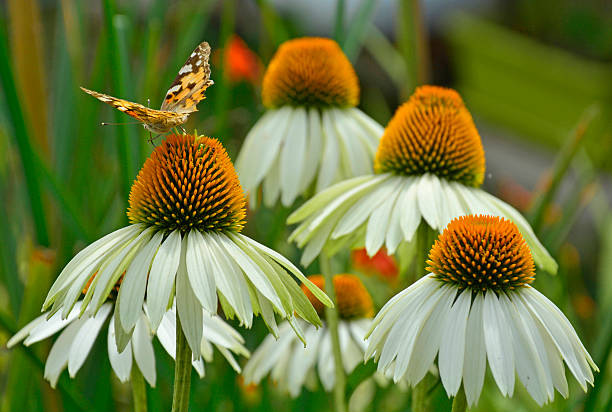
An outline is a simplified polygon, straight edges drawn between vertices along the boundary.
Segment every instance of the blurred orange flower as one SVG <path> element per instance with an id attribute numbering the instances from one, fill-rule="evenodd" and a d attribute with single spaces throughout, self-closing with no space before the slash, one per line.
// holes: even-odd
<path id="1" fill-rule="evenodd" d="M 235 34 L 228 39 L 226 48 L 223 54 L 223 63 L 226 75 L 231 82 L 236 82 L 245 81 L 252 84 L 260 84 L 263 66 L 259 58 L 247 45 L 242 38 Z"/>
<path id="2" fill-rule="evenodd" d="M 354 268 L 368 275 L 377 275 L 390 282 L 396 281 L 399 272 L 397 264 L 394 258 L 386 253 L 386 249 L 383 248 L 373 256 L 369 257 L 364 247 L 362 248 L 351 251 L 351 260 Z"/>

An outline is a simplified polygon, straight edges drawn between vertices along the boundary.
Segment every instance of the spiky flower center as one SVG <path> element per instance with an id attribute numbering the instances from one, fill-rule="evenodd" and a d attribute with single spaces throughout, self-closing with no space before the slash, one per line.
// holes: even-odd
<path id="1" fill-rule="evenodd" d="M 418 88 L 408 101 L 399 108 L 389 123 L 381 140 L 376 154 L 374 168 L 377 173 L 389 172 L 404 175 L 421 175 L 429 172 L 447 180 L 456 181 L 469 186 L 477 187 L 481 185 L 484 179 L 485 165 L 484 152 L 479 134 L 470 115 L 461 98 L 454 90 L 433 86 L 423 86 Z"/>
<path id="2" fill-rule="evenodd" d="M 161 229 L 187 231 L 191 229 L 197 229 L 201 231 L 240 231 L 244 225 L 245 211 L 245 202 L 244 195 L 232 163 L 224 148 L 218 140 L 212 138 L 184 134 L 168 136 L 161 145 L 157 147 L 146 161 L 131 189 L 129 200 L 128 216 L 131 223 L 143 223 L 156 226 Z"/>
<path id="3" fill-rule="evenodd" d="M 470 288 L 476 291 L 502 291 L 511 290 L 531 283 L 535 277 L 534 264 L 530 249 L 514 223 L 509 220 L 498 217 L 479 215 L 470 215 L 457 218 L 450 222 L 444 231 L 438 238 L 430 251 L 427 270 L 434 274 L 440 281 L 456 285 L 461 289 Z"/>
<path id="4" fill-rule="evenodd" d="M 333 281 L 336 295 L 336 305 L 340 318 L 348 320 L 359 318 L 371 318 L 374 314 L 373 302 L 371 296 L 357 276 L 349 274 L 338 274 L 333 277 Z M 317 312 L 322 319 L 325 315 L 324 305 L 302 284 L 302 289 Z M 314 284 L 324 291 L 325 281 L 322 275 L 313 275 L 308 277 Z"/>
<path id="5" fill-rule="evenodd" d="M 350 62 L 334 40 L 322 38 L 301 38 L 288 41 L 282 44 L 269 64 L 263 80 L 262 97 L 264 105 L 269 108 L 275 108 L 283 105 L 325 107 L 331 106 L 344 107 L 357 106 L 359 99 L 359 86 L 356 74 Z"/>

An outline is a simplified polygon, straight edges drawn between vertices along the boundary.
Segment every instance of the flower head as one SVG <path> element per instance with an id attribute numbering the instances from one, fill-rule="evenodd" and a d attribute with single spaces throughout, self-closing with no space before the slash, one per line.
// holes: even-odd
<path id="1" fill-rule="evenodd" d="M 259 383 L 268 373 L 283 391 L 287 391 L 294 397 L 298 396 L 303 386 L 311 387 L 316 385 L 315 369 L 325 390 L 330 391 L 334 387 L 335 377 L 330 333 L 325 323 L 319 330 L 304 324 L 306 345 L 298 341 L 287 322 L 279 325 L 279 338 L 277 341 L 269 334 L 247 363 L 243 372 L 245 383 Z M 347 374 L 353 371 L 356 366 L 362 362 L 365 349 L 364 336 L 372 321 L 373 310 L 372 299 L 363 285 L 356 276 L 348 274 L 340 274 L 333 277 L 336 294 L 336 302 L 340 317 L 338 329 L 343 365 Z M 303 288 L 305 293 L 313 303 L 322 316 L 324 316 L 321 305 L 316 304 L 311 291 Z M 319 287 L 323 287 L 323 278 L 317 274 L 308 278 Z"/>
<path id="2" fill-rule="evenodd" d="M 357 77 L 351 64 L 336 42 L 330 39 L 322 38 L 301 38 L 291 40 L 283 43 L 269 64 L 263 80 L 262 97 L 264 105 L 269 108 L 276 108 L 284 105 L 313 107 L 352 107 L 357 105 L 359 101 L 359 86 Z"/>
<path id="3" fill-rule="evenodd" d="M 267 111 L 257 122 L 246 137 L 236 163 L 239 176 L 252 208 L 256 207 L 261 196 L 265 205 L 271 207 L 280 199 L 281 203 L 289 208 L 300 195 L 310 196 L 314 192 L 319 191 L 342 179 L 372 173 L 372 162 L 383 128 L 376 122 L 355 107 L 359 101 L 359 91 L 358 80 L 351 64 L 336 42 L 330 39 L 318 38 L 300 38 L 283 43 L 270 63 L 263 79 L 262 99 Z"/>
<path id="4" fill-rule="evenodd" d="M 491 216 L 465 216 L 452 221 L 438 238 L 430 253 L 429 268 L 431 272 L 391 299 L 378 313 L 367 338 L 369 343 L 365 358 L 375 357 L 379 371 L 391 375 L 396 382 L 403 379 L 415 386 L 424 376 L 436 358 L 443 386 L 449 396 L 454 396 L 463 384 L 469 406 L 478 401 L 483 385 L 487 360 L 494 379 L 503 395 L 512 397 L 516 373 L 530 395 L 540 405 L 554 399 L 555 389 L 567 398 L 568 387 L 563 366 L 563 360 L 585 391 L 587 382 L 593 384 L 593 372 L 597 368 L 567 319 L 553 303 L 528 284 L 533 280 L 534 267 L 530 252 L 517 227 L 511 221 Z"/>
<path id="5" fill-rule="evenodd" d="M 430 173 L 449 181 L 456 181 L 468 186 L 477 187 L 481 185 L 484 179 L 485 165 L 484 152 L 479 134 L 467 109 L 458 93 L 453 90 L 435 86 L 423 86 L 418 88 L 408 101 L 401 106 L 388 124 L 376 154 L 374 168 L 377 173 L 391 173 L 410 176 Z"/>
<path id="6" fill-rule="evenodd" d="M 294 313 L 314 324 L 321 324 L 318 316 L 289 273 L 306 283 L 313 293 L 325 303 L 331 305 L 329 298 L 308 280 L 292 263 L 276 252 L 239 233 L 244 221 L 244 197 L 232 165 L 224 149 L 216 139 L 183 134 L 168 136 L 145 163 L 132 189 L 128 214 L 132 224 L 100 239 L 77 254 L 62 271 L 49 292 L 43 308 L 51 307 L 51 315 L 62 309 L 63 318 L 68 316 L 86 286 L 79 313 L 94 316 L 112 293 L 119 279 L 123 278 L 118 293 L 116 339 L 118 347 L 129 338 L 140 315 L 145 301 L 152 330 L 156 332 L 168 307 L 176 299 L 176 310 L 186 338 L 196 359 L 201 355 L 203 313 L 216 314 L 219 302 L 228 318 L 237 317 L 244 326 L 251 327 L 253 315 L 261 314 L 272 333 L 278 333 L 274 312 L 294 324 Z"/>
<path id="7" fill-rule="evenodd" d="M 357 276 L 349 274 L 338 274 L 333 277 L 334 288 L 336 295 L 336 306 L 340 319 L 369 318 L 374 316 L 373 300 L 363 284 Z M 320 317 L 325 317 L 324 307 L 311 291 L 302 285 L 302 289 L 317 312 Z M 324 290 L 325 280 L 322 275 L 314 275 L 308 277 L 314 284 L 322 290 Z"/>
<path id="8" fill-rule="evenodd" d="M 129 198 L 128 216 L 131 224 L 141 223 L 170 231 L 177 230 L 184 232 L 194 229 L 204 232 L 212 231 L 217 232 L 227 231 L 238 232 L 243 228 L 245 216 L 245 203 L 244 194 L 232 163 L 224 148 L 217 139 L 187 135 L 169 135 L 145 162 L 132 187 Z"/>
<path id="9" fill-rule="evenodd" d="M 376 173 L 344 180 L 318 193 L 288 217 L 288 223 L 300 223 L 289 239 L 295 240 L 299 247 L 305 247 L 301 262 L 307 266 L 324 248 L 329 255 L 344 247 L 359 248 L 364 246 L 369 256 L 373 256 L 384 246 L 389 254 L 396 254 L 403 267 L 412 254 L 400 245 L 409 246 L 422 221 L 432 230 L 441 231 L 453 218 L 469 214 L 485 214 L 512 219 L 525 239 L 538 266 L 554 274 L 558 265 L 539 241 L 526 220 L 511 206 L 478 188 L 484 177 L 484 155 L 480 138 L 469 113 L 457 93 L 449 89 L 424 85 L 418 89 L 406 104 L 399 108 L 386 129 L 376 154 L 375 167 Z"/>

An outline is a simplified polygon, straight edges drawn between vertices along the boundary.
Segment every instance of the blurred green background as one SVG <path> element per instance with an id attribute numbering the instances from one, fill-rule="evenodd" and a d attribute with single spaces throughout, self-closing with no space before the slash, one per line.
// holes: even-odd
<path id="1" fill-rule="evenodd" d="M 50 341 L 7 351 L 5 341 L 20 327 L 37 315 L 49 285 L 73 254 L 92 241 L 127 223 L 125 212 L 130 185 L 152 148 L 140 125 L 100 126 L 100 122 L 131 122 L 130 118 L 79 91 L 80 86 L 157 107 L 180 67 L 197 44 L 206 39 L 212 45 L 212 86 L 185 128 L 219 138 L 234 159 L 249 129 L 261 115 L 260 84 L 265 66 L 280 43 L 295 36 L 320 35 L 336 38 L 354 64 L 361 82 L 361 109 L 384 125 L 417 84 L 432 83 L 458 88 L 475 117 L 487 155 L 486 188 L 528 214 L 541 239 L 561 264 L 558 276 L 539 275 L 535 285 L 566 313 L 600 368 L 595 385 L 586 395 L 572 382 L 568 401 L 559 396 L 542 410 L 612 411 L 612 380 L 609 356 L 612 344 L 612 223 L 611 204 L 612 136 L 612 5 L 605 0 L 429 1 L 316 1 L 226 0 L 142 1 L 8 0 L 0 2 L 0 404 L 2 411 L 131 410 L 130 387 L 120 384 L 110 370 L 103 333 L 75 380 L 63 373 L 58 390 L 52 390 L 41 377 Z M 268 380 L 256 387 L 246 387 L 218 354 L 203 380 L 193 376 L 191 410 L 328 410 L 331 398 L 321 391 L 306 391 L 294 401 L 279 393 Z M 279 207 L 250 213 L 247 234 L 297 260 L 299 252 L 285 243 L 288 231 L 283 222 L 289 211 Z M 170 410 L 173 362 L 156 342 L 158 387 L 148 389 L 149 411 Z M 477 410 L 528 411 L 537 407 L 521 386 L 513 399 L 502 398 L 489 376 Z M 365 410 L 409 410 L 409 392 L 390 386 L 380 389 Z M 249 349 L 254 350 L 267 332 L 259 321 L 251 331 L 241 330 Z M 451 408 L 440 384 L 432 394 L 436 408 Z M 369 278 L 367 284 L 375 289 L 381 281 Z"/>

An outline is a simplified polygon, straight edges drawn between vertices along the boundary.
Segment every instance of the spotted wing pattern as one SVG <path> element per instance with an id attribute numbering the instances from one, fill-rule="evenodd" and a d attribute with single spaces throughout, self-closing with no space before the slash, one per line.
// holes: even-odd
<path id="1" fill-rule="evenodd" d="M 180 70 L 174 81 L 168 90 L 161 106 L 161 110 L 185 114 L 197 111 L 196 105 L 205 98 L 205 90 L 214 83 L 210 78 L 210 71 L 209 59 L 211 48 L 207 42 L 202 42 L 192 53 Z"/>
<path id="2" fill-rule="evenodd" d="M 162 122 L 166 119 L 176 116 L 176 114 L 148 108 L 140 104 L 117 98 L 81 87 L 83 91 L 95 97 L 99 100 L 106 103 L 148 125 L 150 125 Z"/>

